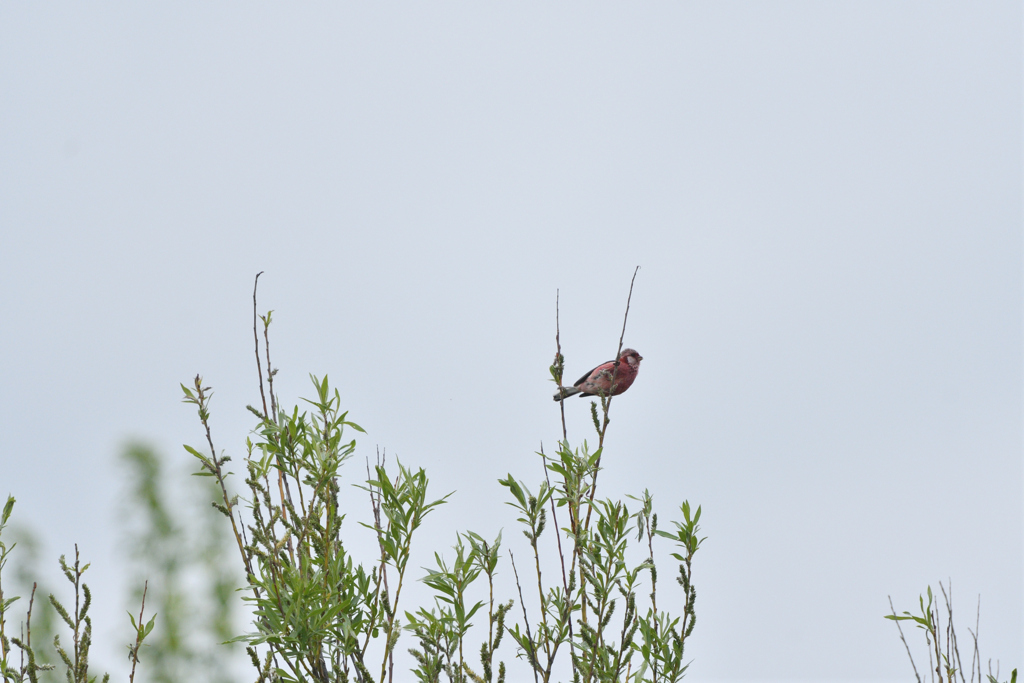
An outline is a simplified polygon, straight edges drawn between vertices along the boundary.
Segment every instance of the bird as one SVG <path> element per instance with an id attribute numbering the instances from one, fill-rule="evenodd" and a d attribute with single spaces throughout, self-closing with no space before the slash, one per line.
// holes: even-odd
<path id="1" fill-rule="evenodd" d="M 571 387 L 563 387 L 552 397 L 556 402 L 579 393 L 583 397 L 595 395 L 619 395 L 626 391 L 632 384 L 638 373 L 640 362 L 643 359 L 635 349 L 627 348 L 622 350 L 618 357 L 618 361 L 609 361 L 602 364 L 585 374 Z"/>

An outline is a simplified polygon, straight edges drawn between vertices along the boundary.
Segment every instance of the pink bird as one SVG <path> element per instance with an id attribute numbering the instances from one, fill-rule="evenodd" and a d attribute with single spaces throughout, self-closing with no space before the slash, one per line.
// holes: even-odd
<path id="1" fill-rule="evenodd" d="M 558 401 L 578 393 L 583 397 L 595 395 L 618 395 L 623 393 L 631 386 L 637 375 L 642 357 L 634 349 L 626 348 L 621 351 L 617 368 L 615 361 L 609 361 L 593 369 L 578 380 L 573 387 L 564 387 L 553 395 L 553 400 Z"/>

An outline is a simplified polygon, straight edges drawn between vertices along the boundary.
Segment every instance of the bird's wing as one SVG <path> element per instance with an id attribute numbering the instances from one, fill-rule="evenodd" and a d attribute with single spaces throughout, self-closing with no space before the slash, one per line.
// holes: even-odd
<path id="1" fill-rule="evenodd" d="M 594 368 L 583 375 L 580 379 L 575 382 L 573 386 L 578 387 L 592 375 L 596 371 L 600 369 L 605 369 L 605 368 L 614 364 L 614 361 L 608 361 Z"/>

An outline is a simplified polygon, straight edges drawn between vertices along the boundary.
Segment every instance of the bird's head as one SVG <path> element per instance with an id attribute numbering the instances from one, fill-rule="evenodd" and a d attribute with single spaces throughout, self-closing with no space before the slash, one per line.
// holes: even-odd
<path id="1" fill-rule="evenodd" d="M 638 353 L 636 350 L 629 348 L 625 348 L 619 355 L 619 361 L 625 361 L 632 367 L 637 368 L 643 358 Z"/>

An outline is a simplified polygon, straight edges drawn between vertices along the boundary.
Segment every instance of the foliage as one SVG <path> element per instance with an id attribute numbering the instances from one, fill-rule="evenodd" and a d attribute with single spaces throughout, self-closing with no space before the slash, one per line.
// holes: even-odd
<path id="1" fill-rule="evenodd" d="M 9 585 L 13 587 L 15 594 L 27 595 L 31 596 L 34 592 L 43 597 L 53 592 L 52 588 L 40 577 L 42 573 L 40 567 L 42 544 L 39 536 L 26 526 L 12 524 L 11 528 L 4 530 L 3 534 L 13 540 L 12 546 L 18 545 L 17 562 L 13 563 L 12 581 Z M 41 599 L 34 602 L 31 617 L 31 629 L 33 645 L 33 656 L 39 668 L 37 674 L 40 683 L 58 683 L 65 680 L 63 675 L 53 666 L 47 666 L 59 661 L 59 657 L 52 644 L 60 626 L 59 617 L 48 600 Z"/>
<path id="2" fill-rule="evenodd" d="M 504 682 L 506 665 L 494 659 L 506 632 L 537 681 L 551 681 L 557 660 L 570 664 L 574 681 L 679 681 L 685 673 L 684 646 L 695 625 L 692 560 L 702 541 L 698 534 L 701 510 L 682 504 L 683 519 L 671 534 L 659 531 L 650 493 L 645 491 L 637 511 L 621 501 L 595 498 L 612 397 L 602 396 L 591 406 L 599 447 L 572 448 L 565 433 L 554 458 L 540 453 L 544 480 L 533 491 L 511 474 L 499 482 L 507 491 L 531 550 L 530 584 L 536 583 L 537 617 L 531 619 L 513 549 L 507 552 L 515 576 L 522 620 L 509 618 L 515 601 L 496 598 L 494 580 L 502 555 L 501 535 L 491 542 L 472 530 L 456 534 L 453 558 L 434 552 L 434 565 L 421 580 L 433 591 L 433 604 L 409 609 L 402 604 L 414 537 L 426 517 L 450 496 L 429 496 L 426 472 L 380 458 L 357 486 L 368 494 L 373 522 L 363 525 L 375 535 L 380 555 L 365 563 L 350 555 L 343 538 L 345 517 L 339 511 L 341 469 L 357 449 L 351 431 L 364 432 L 342 409 L 340 393 L 325 378 L 311 377 L 315 396 L 304 407 L 282 408 L 272 386 L 277 371 L 270 362 L 269 335 L 272 313 L 256 316 L 254 291 L 254 333 L 261 402 L 248 408 L 258 422 L 246 444 L 244 497 L 229 490 L 228 457 L 215 449 L 210 422 L 211 389 L 197 376 L 190 386 L 182 385 L 184 401 L 196 407 L 206 439 L 205 448 L 185 447 L 200 463 L 200 475 L 212 478 L 220 495 L 212 504 L 229 522 L 248 581 L 245 598 L 253 612 L 253 630 L 242 637 L 260 681 L 393 681 L 397 645 L 403 630 L 415 637 L 413 674 L 419 681 Z M 654 541 L 666 537 L 676 544 L 682 615 L 659 611 Z M 560 578 L 552 586 L 543 572 L 544 531 L 553 528 Z M 466 645 L 474 620 L 482 622 L 485 613 L 487 634 L 479 649 L 479 669 L 467 656 Z M 564 360 L 559 343 L 551 374 L 560 389 Z M 641 612 L 636 594 L 650 576 L 650 604 Z M 629 545 L 635 528 L 642 556 L 633 561 Z M 487 579 L 487 599 L 480 598 L 476 583 Z M 261 359 L 258 321 L 262 321 L 265 360 Z M 569 518 L 559 527 L 558 511 Z"/>
<path id="3" fill-rule="evenodd" d="M 7 683 L 38 683 L 42 680 L 49 680 L 56 667 L 40 658 L 40 648 L 32 642 L 32 619 L 38 584 L 33 584 L 24 621 L 20 623 L 17 636 L 8 633 L 8 615 L 18 596 L 5 597 L 3 587 L 3 571 L 15 544 L 8 545 L 2 536 L 17 501 L 10 495 L 0 515 L 0 681 Z M 65 680 L 69 683 L 93 683 L 97 678 L 89 674 L 89 660 L 92 643 L 92 622 L 89 612 L 92 602 L 92 594 L 88 586 L 82 579 L 89 566 L 82 564 L 76 544 L 74 562 L 70 565 L 63 554 L 59 559 L 59 565 L 65 577 L 74 589 L 73 609 L 67 609 L 54 593 L 49 593 L 49 604 L 70 633 L 70 643 L 66 646 L 62 644 L 59 634 L 53 634 L 53 649 L 65 668 Z M 134 682 L 139 651 L 146 637 L 153 631 L 156 621 L 156 614 L 144 622 L 145 600 L 144 594 L 138 617 L 129 615 L 135 641 L 128 647 L 132 663 L 130 682 Z M 20 650 L 16 662 L 12 645 Z M 102 677 L 103 683 L 109 681 L 109 673 Z"/>
<path id="4" fill-rule="evenodd" d="M 210 647 L 218 639 L 244 643 L 259 682 L 393 682 L 396 650 L 403 631 L 411 634 L 412 675 L 423 683 L 504 683 L 508 669 L 497 653 L 507 634 L 536 683 L 549 683 L 568 669 L 574 682 L 676 683 L 687 673 L 686 644 L 696 625 L 693 559 L 705 540 L 700 534 L 701 509 L 684 500 L 669 530 L 661 529 L 650 491 L 625 501 L 596 496 L 613 396 L 600 396 L 589 405 L 598 446 L 570 444 L 562 404 L 562 438 L 553 454 L 538 452 L 543 479 L 533 486 L 510 473 L 500 481 L 529 549 L 525 565 L 498 535 L 492 541 L 473 531 L 458 531 L 451 554 L 436 552 L 421 581 L 433 591 L 432 604 L 408 609 L 403 601 L 415 537 L 426 518 L 451 496 L 432 497 L 426 472 L 379 456 L 355 485 L 368 495 L 372 522 L 361 525 L 377 540 L 377 556 L 360 562 L 345 547 L 345 517 L 340 510 L 342 467 L 354 456 L 359 425 L 349 420 L 327 378 L 311 377 L 315 398 L 283 411 L 272 386 L 276 372 L 269 360 L 270 313 L 262 317 L 266 366 L 260 358 L 255 324 L 261 406 L 248 408 L 258 421 L 246 444 L 244 497 L 229 490 L 229 458 L 214 447 L 210 408 L 212 392 L 198 376 L 183 390 L 185 402 L 196 406 L 207 444 L 201 449 L 185 445 L 214 493 L 210 519 L 181 518 L 156 454 L 142 446 L 130 446 L 122 456 L 132 475 L 128 537 L 138 572 L 138 615 L 129 611 L 133 640 L 128 646 L 132 683 L 145 646 L 153 681 L 228 680 L 221 650 Z M 24 619 L 15 631 L 8 617 L 18 597 L 5 594 L 4 569 L 15 544 L 4 533 L 15 503 L 11 496 L 0 514 L 0 681 L 50 683 L 60 660 L 68 683 L 90 683 L 91 595 L 76 545 L 73 564 L 60 557 L 61 571 L 74 589 L 70 610 L 53 593 L 37 609 L 33 583 Z M 911 622 L 924 632 L 932 683 L 984 682 L 975 626 L 968 679 L 953 626 L 951 594 L 940 584 L 947 615 L 944 627 L 931 588 L 919 600 L 920 614 L 890 614 L 910 655 L 900 622 Z M 238 582 L 222 560 L 228 525 L 245 573 L 244 599 L 251 609 L 252 629 L 231 639 L 230 596 Z M 659 561 L 655 546 L 668 540 L 676 568 L 674 593 L 659 592 Z M 506 552 L 515 578 L 516 600 L 497 597 L 495 577 Z M 549 370 L 562 395 L 565 364 L 556 321 L 556 357 Z M 36 636 L 52 637 L 52 655 L 33 641 L 33 609 L 37 611 Z M 999 683 L 999 671 L 990 664 L 984 683 Z M 485 632 L 474 662 L 472 634 Z M 163 617 L 146 616 L 147 597 Z M 70 635 L 63 644 L 55 627 L 62 624 Z"/>
<path id="5" fill-rule="evenodd" d="M 694 629 L 696 592 L 691 581 L 693 557 L 703 540 L 699 535 L 700 507 L 692 515 L 689 503 L 682 504 L 683 520 L 672 535 L 658 530 L 651 494 L 646 490 L 638 500 L 641 508 L 632 513 L 623 501 L 591 499 L 602 449 L 590 454 L 586 446 L 573 450 L 563 441 L 556 458 L 543 457 L 547 471 L 556 476 L 556 486 L 543 481 L 534 495 L 525 483 L 510 476 L 500 482 L 509 492 L 532 551 L 539 615 L 532 623 L 524 606 L 524 620 L 508 629 L 538 681 L 552 681 L 555 662 L 563 646 L 569 646 L 574 681 L 679 681 L 685 673 L 685 642 Z M 654 538 L 671 538 L 682 552 L 671 553 L 679 563 L 677 580 L 683 591 L 683 614 L 678 618 L 657 609 L 658 590 Z M 548 511 L 556 521 L 556 555 L 562 569 L 561 582 L 545 587 L 539 540 L 546 529 Z M 650 576 L 650 606 L 641 613 L 636 602 L 643 575 Z M 646 557 L 631 563 L 629 559 L 630 534 L 635 530 L 637 541 L 646 545 Z M 569 526 L 557 527 L 557 511 L 566 511 Z M 513 557 L 513 562 L 522 600 L 522 581 Z M 561 535 L 565 535 L 567 549 L 563 550 Z"/>
<path id="6" fill-rule="evenodd" d="M 931 586 L 927 587 L 927 605 L 923 595 L 919 596 L 919 616 L 906 611 L 897 616 L 890 597 L 891 614 L 884 617 L 895 622 L 911 663 L 917 683 L 923 683 L 923 678 L 919 673 L 909 645 L 902 631 L 901 622 L 910 622 L 923 632 L 929 664 L 928 669 L 931 683 L 954 683 L 958 678 L 963 683 L 1000 683 L 998 663 L 993 673 L 992 660 L 988 660 L 988 671 L 984 674 L 978 643 L 978 621 L 980 617 L 980 598 L 974 630 L 968 629 L 973 641 L 969 662 L 970 666 L 969 675 L 965 677 L 966 668 L 962 661 L 953 616 L 952 586 L 948 590 L 939 582 L 947 621 L 943 627 L 940 605 L 936 603 Z M 1009 683 L 1016 683 L 1018 670 L 1013 668 Z"/>
<path id="7" fill-rule="evenodd" d="M 124 545 L 130 555 L 135 574 L 130 602 L 137 605 L 146 591 L 146 598 L 160 615 L 160 622 L 146 644 L 144 679 L 158 683 L 173 683 L 186 680 L 199 682 L 224 683 L 230 680 L 226 665 L 230 660 L 230 647 L 223 644 L 234 636 L 236 628 L 232 618 L 235 591 L 242 581 L 225 554 L 225 535 L 220 515 L 206 504 L 198 507 L 168 484 L 172 479 L 155 450 L 139 444 L 130 444 L 119 454 L 130 483 L 123 503 Z M 204 486 L 201 492 L 208 498 L 209 490 Z"/>

